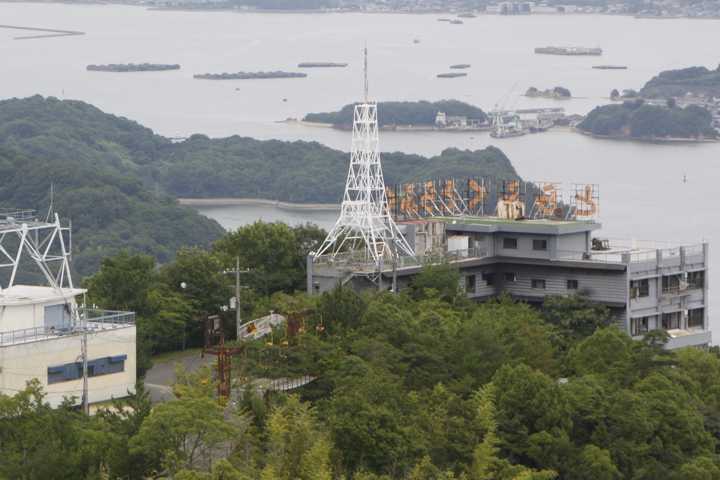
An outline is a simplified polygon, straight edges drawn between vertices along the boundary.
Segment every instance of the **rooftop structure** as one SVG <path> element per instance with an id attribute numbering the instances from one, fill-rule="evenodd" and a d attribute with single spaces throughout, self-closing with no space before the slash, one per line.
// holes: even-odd
<path id="1" fill-rule="evenodd" d="M 374 285 L 366 281 L 362 272 L 371 267 L 352 251 L 337 256 L 316 258 L 308 272 L 308 293 L 317 293 L 345 284 L 357 289 L 383 287 L 393 281 L 400 287 L 407 286 L 424 265 L 448 262 L 459 269 L 466 294 L 470 298 L 481 301 L 506 293 L 517 299 L 533 304 L 541 304 L 547 296 L 580 294 L 609 308 L 618 327 L 637 339 L 652 329 L 665 329 L 671 337 L 667 348 L 709 345 L 711 340 L 708 318 L 707 295 L 708 244 L 670 245 L 653 242 L 603 240 L 595 236 L 601 225 L 597 220 L 599 209 L 599 188 L 595 185 L 571 185 L 566 187 L 550 182 L 491 181 L 487 178 L 437 181 L 390 187 L 392 191 L 402 192 L 401 198 L 391 196 L 391 206 L 405 237 L 418 255 L 411 257 L 400 257 L 394 265 L 385 265 Z"/>
<path id="2" fill-rule="evenodd" d="M 21 391 L 29 380 L 38 379 L 47 395 L 46 400 L 55 407 L 66 398 L 82 399 L 87 411 L 89 404 L 127 395 L 135 385 L 136 333 L 133 313 L 101 310 L 87 307 L 78 298 L 84 297 L 86 290 L 74 287 L 70 267 L 71 232 L 69 227 L 62 226 L 58 216 L 43 220 L 30 210 L 2 210 L 0 214 L 0 393 L 11 395 Z"/>

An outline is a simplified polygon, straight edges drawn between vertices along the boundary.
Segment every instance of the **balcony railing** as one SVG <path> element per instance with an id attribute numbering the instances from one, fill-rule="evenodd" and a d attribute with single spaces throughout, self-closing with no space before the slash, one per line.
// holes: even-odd
<path id="1" fill-rule="evenodd" d="M 135 324 L 135 314 L 131 312 L 113 311 L 94 309 L 78 308 L 78 321 L 73 324 L 69 324 L 57 327 L 50 327 L 44 326 L 0 332 L 0 346 L 5 346 L 76 335 L 86 329 L 89 331 L 108 330 L 127 327 Z"/>
<path id="2" fill-rule="evenodd" d="M 456 250 L 443 253 L 430 253 L 413 257 L 407 256 L 400 256 L 394 266 L 398 269 L 409 268 L 441 263 L 451 263 L 460 261 L 487 257 L 488 253 L 486 249 L 472 248 L 473 249 Z M 317 265 L 351 269 L 357 271 L 377 271 L 377 267 L 373 260 L 367 258 L 360 252 L 342 252 L 334 256 L 328 255 L 324 255 L 318 258 L 313 262 Z M 393 268 L 393 263 L 392 259 L 385 259 L 381 267 L 384 272 Z"/>

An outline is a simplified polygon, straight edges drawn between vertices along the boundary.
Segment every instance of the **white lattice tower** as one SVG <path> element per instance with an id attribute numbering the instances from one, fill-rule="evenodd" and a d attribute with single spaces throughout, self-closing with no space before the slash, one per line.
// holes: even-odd
<path id="1" fill-rule="evenodd" d="M 320 248 L 315 254 L 315 258 L 325 255 L 335 256 L 345 249 L 351 251 L 363 250 L 365 259 L 373 261 L 378 266 L 383 259 L 391 259 L 400 255 L 414 256 L 414 252 L 402 235 L 389 212 L 379 150 L 377 103 L 368 101 L 367 94 L 367 49 L 365 55 L 365 101 L 355 106 L 354 114 L 350 164 L 339 218 Z"/>

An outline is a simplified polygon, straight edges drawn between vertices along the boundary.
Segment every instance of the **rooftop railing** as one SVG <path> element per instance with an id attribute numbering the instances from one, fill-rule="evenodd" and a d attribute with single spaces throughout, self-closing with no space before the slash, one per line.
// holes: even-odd
<path id="1" fill-rule="evenodd" d="M 0 208 L 0 223 L 11 223 L 32 220 L 36 218 L 36 211 L 28 209 L 16 209 Z"/>
<path id="2" fill-rule="evenodd" d="M 5 346 L 76 335 L 86 330 L 91 331 L 108 330 L 127 327 L 135 324 L 135 314 L 132 312 L 112 311 L 96 309 L 78 308 L 78 322 L 59 326 L 46 326 L 0 332 L 0 346 Z"/>
<path id="3" fill-rule="evenodd" d="M 384 271 L 389 270 L 395 267 L 399 269 L 405 268 L 420 267 L 426 265 L 442 263 L 449 263 L 472 259 L 483 258 L 488 256 L 487 249 L 473 248 L 472 249 L 456 250 L 448 252 L 430 252 L 412 257 L 408 256 L 403 256 L 399 257 L 394 266 L 392 259 L 385 259 L 380 267 Z M 377 266 L 372 259 L 368 259 L 360 252 L 342 252 L 334 256 L 324 255 L 314 260 L 316 265 L 351 269 L 355 271 L 377 271 Z"/>

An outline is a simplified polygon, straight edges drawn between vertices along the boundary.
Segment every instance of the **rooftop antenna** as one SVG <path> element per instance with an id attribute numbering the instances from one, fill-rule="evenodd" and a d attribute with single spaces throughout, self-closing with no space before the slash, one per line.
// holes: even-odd
<path id="1" fill-rule="evenodd" d="M 46 222 L 50 222 L 52 218 L 54 211 L 54 183 L 51 183 L 50 188 L 50 198 L 48 211 L 46 217 Z"/>
<path id="2" fill-rule="evenodd" d="M 367 43 L 364 49 L 364 101 L 367 105 L 368 101 L 369 95 L 368 70 L 368 56 Z"/>
<path id="3" fill-rule="evenodd" d="M 401 254 L 414 257 L 414 252 L 400 232 L 390 213 L 380 159 L 377 108 L 377 103 L 368 101 L 367 58 L 367 46 L 364 50 L 364 102 L 355 105 L 349 170 L 339 218 L 320 248 L 312 255 L 315 260 L 324 255 L 328 255 L 334 259 L 338 253 L 347 250 L 362 254 L 365 260 L 380 268 L 384 259 L 394 260 Z"/>

